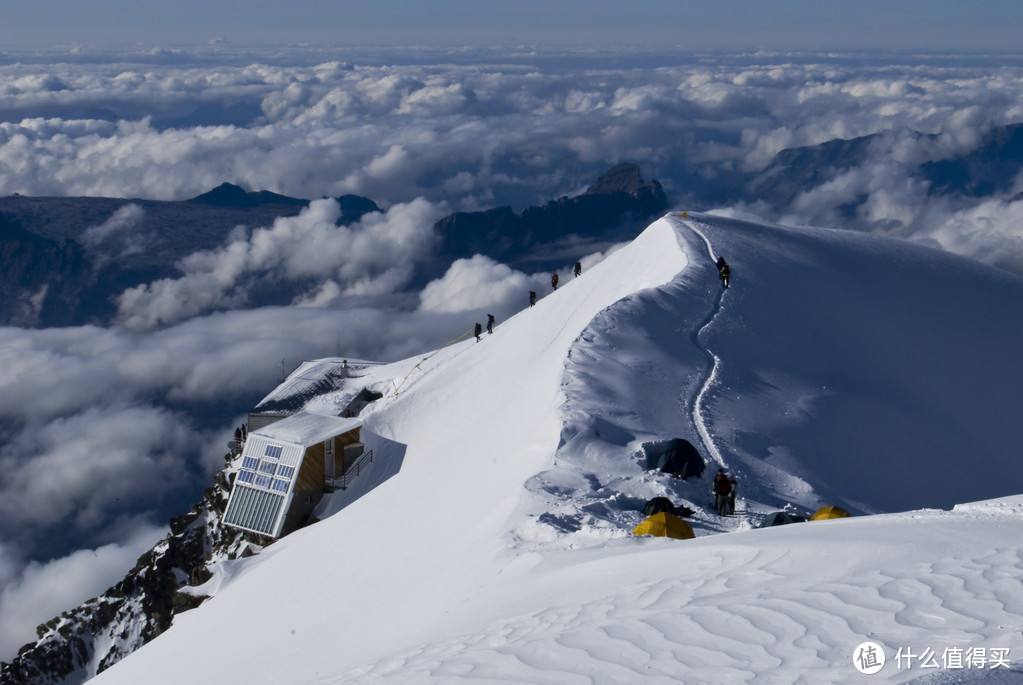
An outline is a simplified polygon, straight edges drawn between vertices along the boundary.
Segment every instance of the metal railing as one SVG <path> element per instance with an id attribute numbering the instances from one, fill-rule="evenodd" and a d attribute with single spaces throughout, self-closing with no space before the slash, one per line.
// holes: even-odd
<path id="1" fill-rule="evenodd" d="M 374 456 L 373 450 L 371 449 L 362 453 L 342 475 L 334 477 L 330 482 L 330 486 L 342 489 L 346 489 L 352 481 L 360 475 L 362 469 L 366 468 L 373 462 Z"/>

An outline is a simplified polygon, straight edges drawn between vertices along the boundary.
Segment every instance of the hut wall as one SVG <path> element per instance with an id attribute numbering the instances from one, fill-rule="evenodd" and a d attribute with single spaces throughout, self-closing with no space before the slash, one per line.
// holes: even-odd
<path id="1" fill-rule="evenodd" d="M 306 448 L 302 465 L 297 475 L 291 502 L 282 531 L 282 537 L 305 524 L 308 518 L 322 497 L 324 490 L 324 445 L 320 443 Z"/>
<path id="2" fill-rule="evenodd" d="M 357 444 L 361 444 L 361 428 L 356 428 L 333 438 L 333 450 L 335 466 L 334 472 L 336 476 L 342 475 L 351 464 L 354 459 L 350 456 L 345 460 L 345 447 Z"/>

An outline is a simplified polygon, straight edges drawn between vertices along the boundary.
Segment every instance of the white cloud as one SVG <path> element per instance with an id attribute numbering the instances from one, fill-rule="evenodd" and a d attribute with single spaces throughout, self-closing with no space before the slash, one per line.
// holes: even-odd
<path id="1" fill-rule="evenodd" d="M 66 556 L 45 562 L 31 562 L 15 571 L 12 561 L 7 562 L 7 578 L 3 577 L 5 560 L 11 558 L 13 552 L 0 543 L 0 660 L 10 660 L 22 645 L 34 639 L 36 626 L 102 592 L 118 581 L 134 563 L 136 558 L 166 533 L 165 529 L 142 525 L 135 527 L 122 542 L 104 545 L 95 549 L 78 550 Z"/>
<path id="2" fill-rule="evenodd" d="M 541 290 L 541 278 L 531 277 L 482 255 L 476 255 L 470 258 L 456 260 L 442 277 L 431 282 L 420 293 L 420 307 L 423 311 L 444 312 L 479 312 L 485 310 L 502 316 L 521 308 L 522 304 L 528 301 L 529 290 Z"/>
<path id="3" fill-rule="evenodd" d="M 461 313 L 493 313 L 500 318 L 506 318 L 527 305 L 529 291 L 534 290 L 541 294 L 550 290 L 550 273 L 527 274 L 509 267 L 486 256 L 477 254 L 472 257 L 454 261 L 443 276 L 428 283 L 419 294 L 420 310 L 426 312 Z M 628 243 L 619 243 L 604 251 L 586 255 L 579 260 L 585 272 Z M 571 278 L 571 264 L 558 271 L 563 283 Z"/>
<path id="4" fill-rule="evenodd" d="M 236 235 L 220 248 L 194 253 L 179 263 L 184 275 L 178 278 L 168 278 L 131 288 L 118 297 L 119 320 L 129 328 L 142 329 L 177 322 L 211 310 L 243 306 L 248 302 L 250 289 L 271 282 L 306 282 L 312 280 L 325 287 L 326 282 L 333 282 L 339 294 L 376 295 L 392 293 L 409 283 L 417 263 L 429 255 L 435 240 L 433 225 L 444 213 L 444 208 L 422 199 L 395 205 L 383 213 L 370 213 L 355 225 L 337 226 L 341 208 L 333 199 L 315 200 L 297 216 L 278 218 L 272 226 Z"/>
<path id="5" fill-rule="evenodd" d="M 48 526 L 60 523 L 66 527 L 88 530 L 109 519 L 111 515 L 133 508 L 153 508 L 161 502 L 161 497 L 187 484 L 186 458 L 197 451 L 204 437 L 188 427 L 184 418 L 164 409 L 136 406 L 121 409 L 88 407 L 71 416 L 58 418 L 42 425 L 31 420 L 0 452 L 0 459 L 5 477 L 0 488 L 0 512 L 5 528 L 16 528 L 21 525 Z"/>
<path id="6" fill-rule="evenodd" d="M 141 252 L 145 249 L 149 237 L 141 231 L 140 226 L 145 216 L 144 208 L 135 203 L 129 203 L 119 208 L 105 221 L 100 224 L 89 227 L 81 236 L 82 243 L 93 250 L 103 250 L 103 254 L 108 258 L 122 257 Z"/>
<path id="7" fill-rule="evenodd" d="M 678 169 L 761 168 L 780 148 L 888 130 L 947 131 L 946 140 L 968 148 L 989 125 L 1023 119 L 1022 69 L 1016 66 L 917 64 L 878 66 L 830 57 L 766 55 L 762 64 L 724 55 L 689 64 L 633 69 L 587 69 L 584 62 L 547 69 L 497 63 L 470 64 L 460 55 L 437 55 L 437 64 L 354 65 L 335 59 L 305 67 L 262 63 L 255 57 L 239 64 L 110 66 L 75 63 L 0 65 L 0 193 L 75 194 L 162 198 L 190 197 L 226 180 L 306 197 L 359 191 L 389 205 L 421 197 L 459 207 L 476 206 L 481 187 L 514 204 L 527 204 L 586 184 L 601 167 L 625 157 L 642 163 L 647 173 L 683 190 L 686 176 L 676 177 Z M 443 182 L 465 172 L 475 184 Z"/>

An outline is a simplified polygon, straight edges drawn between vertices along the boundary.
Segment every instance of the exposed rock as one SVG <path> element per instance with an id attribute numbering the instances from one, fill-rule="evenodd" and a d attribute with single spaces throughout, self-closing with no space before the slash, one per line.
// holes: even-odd
<path id="1" fill-rule="evenodd" d="M 540 206 L 526 208 L 520 214 L 507 206 L 479 212 L 460 212 L 440 220 L 435 226 L 442 239 L 442 257 L 447 260 L 481 254 L 518 266 L 526 265 L 537 269 L 563 265 L 611 243 L 630 239 L 668 208 L 668 201 L 663 189 L 657 181 L 644 182 L 636 165 L 622 163 L 612 168 L 584 193 L 573 197 L 562 197 Z"/>
<path id="2" fill-rule="evenodd" d="M 248 192 L 239 186 L 225 182 L 213 189 L 189 200 L 189 202 L 231 207 L 250 207 L 264 205 L 282 205 L 303 206 L 308 204 L 308 200 L 291 197 L 267 191 Z"/>
<path id="3" fill-rule="evenodd" d="M 199 502 L 186 513 L 170 521 L 170 534 L 142 556 L 121 581 L 101 595 L 65 612 L 37 628 L 38 639 L 22 648 L 12 662 L 0 664 L 0 682 L 4 685 L 73 685 L 84 681 L 111 666 L 169 628 L 175 615 L 199 605 L 206 597 L 179 591 L 190 580 L 203 582 L 211 576 L 210 568 L 221 561 L 252 555 L 254 546 L 265 546 L 273 541 L 259 536 L 251 536 L 223 526 L 221 521 L 228 497 L 228 478 L 221 472 Z"/>
<path id="4" fill-rule="evenodd" d="M 173 610 L 175 615 L 195 608 L 199 606 L 209 598 L 205 595 L 198 595 L 179 591 L 175 593 L 173 601 Z"/>
<path id="5" fill-rule="evenodd" d="M 177 263 L 192 252 L 219 247 L 237 226 L 259 227 L 271 225 L 277 218 L 297 215 L 309 201 L 265 191 L 251 192 L 230 184 L 224 184 L 190 201 L 173 202 L 85 197 L 29 197 L 18 195 L 0 198 L 0 255 L 5 265 L 0 281 L 5 296 L 0 303 L 0 324 L 30 327 L 62 326 L 109 322 L 117 312 L 116 299 L 125 289 L 156 280 L 180 275 Z M 124 233 L 93 245 L 83 237 L 90 228 L 101 225 L 128 205 L 137 205 L 136 222 Z M 342 209 L 339 225 L 357 222 L 367 213 L 381 210 L 372 200 L 351 194 L 336 198 Z M 279 301 L 262 301 L 254 304 L 286 304 L 295 294 L 281 291 Z"/>
<path id="6" fill-rule="evenodd" d="M 621 192 L 631 194 L 637 194 L 645 187 L 660 187 L 656 180 L 648 184 L 644 182 L 638 165 L 631 163 L 621 163 L 614 166 L 598 178 L 596 182 L 587 189 L 586 194 L 605 194 Z"/>

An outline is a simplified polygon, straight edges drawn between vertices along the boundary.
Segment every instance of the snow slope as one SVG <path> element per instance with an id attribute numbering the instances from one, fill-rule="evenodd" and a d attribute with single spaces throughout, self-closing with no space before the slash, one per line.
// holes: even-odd
<path id="1" fill-rule="evenodd" d="M 1018 398 L 1023 376 L 1017 353 L 1023 343 L 1023 326 L 1018 313 L 1023 297 L 1023 279 L 939 251 L 853 232 L 768 226 L 718 216 L 690 214 L 688 219 L 674 218 L 691 264 L 670 284 L 632 296 L 599 314 L 572 348 L 565 372 L 565 427 L 555 466 L 528 483 L 540 498 L 541 519 L 561 531 L 578 531 L 556 546 L 595 544 L 637 523 L 642 502 L 660 494 L 698 508 L 709 503 L 708 480 L 683 482 L 644 470 L 638 451 L 643 441 L 683 436 L 700 447 L 712 465 L 722 461 L 738 476 L 747 516 L 726 520 L 698 511 L 695 526 L 711 531 L 754 525 L 762 513 L 789 504 L 811 511 L 828 502 L 859 512 L 895 511 L 1023 492 L 1023 471 L 1018 464 L 1023 405 Z M 713 262 L 722 253 L 733 267 L 734 288 L 722 290 Z M 518 531 L 526 541 L 550 541 L 553 535 L 528 522 Z"/>
<path id="2" fill-rule="evenodd" d="M 851 665 L 855 646 L 868 639 L 882 644 L 890 662 L 874 679 L 879 682 L 903 682 L 934 672 L 917 663 L 900 670 L 894 660 L 897 648 L 911 646 L 916 654 L 929 647 L 941 658 L 946 648 L 1008 649 L 1010 658 L 1023 656 L 1023 551 L 1018 542 L 1023 531 L 1023 498 L 1015 497 L 948 512 L 932 510 L 799 525 L 705 537 L 685 544 L 658 539 L 583 551 L 553 553 L 533 573 L 526 592 L 505 603 L 505 618 L 456 636 L 430 642 L 318 683 L 540 683 L 553 685 L 601 683 L 718 684 L 741 683 L 857 683 L 865 680 Z M 1002 676 L 1006 670 L 987 668 L 985 677 Z"/>
<path id="3" fill-rule="evenodd" d="M 1008 467 L 1018 408 L 1009 391 L 1022 380 L 1014 357 L 1023 339 L 1011 307 L 1023 299 L 1022 281 L 938 252 L 869 236 L 771 227 L 695 215 L 688 222 L 670 216 L 651 225 L 635 242 L 501 326 L 481 343 L 467 341 L 401 364 L 404 373 L 367 418 L 367 429 L 403 447 L 373 488 L 328 510 L 339 512 L 236 566 L 213 600 L 176 618 L 174 628 L 98 678 L 98 683 L 587 682 L 848 682 L 860 677 L 851 668 L 851 649 L 868 634 L 888 646 L 957 644 L 1021 649 L 1023 556 L 1020 501 L 706 536 L 751 520 L 749 515 L 725 520 L 700 512 L 696 541 L 637 540 L 623 536 L 646 496 L 663 491 L 699 506 L 706 500 L 707 480 L 683 483 L 643 471 L 633 455 L 637 444 L 652 437 L 686 436 L 739 471 L 749 513 L 790 502 L 809 507 L 826 498 L 866 511 L 952 503 L 960 489 L 977 499 L 1023 489 L 1023 470 Z M 709 257 L 719 249 L 734 264 L 735 288 L 722 295 Z M 913 471 L 899 465 L 923 459 L 929 468 Z M 920 674 L 887 672 L 882 679 L 901 680 Z M 856 475 L 873 468 L 874 484 Z"/>
<path id="4" fill-rule="evenodd" d="M 686 263 L 670 221 L 658 221 L 629 248 L 615 253 L 591 271 L 587 279 L 565 284 L 559 292 L 505 323 L 481 344 L 471 340 L 442 350 L 408 383 L 398 397 L 381 399 L 366 426 L 379 435 L 408 445 L 401 472 L 337 515 L 274 544 L 201 609 L 179 616 L 175 628 L 105 674 L 97 682 L 179 682 L 198 679 L 204 682 L 234 682 L 242 660 L 250 683 L 308 682 L 333 669 L 341 669 L 384 656 L 394 649 L 430 639 L 449 624 L 452 631 L 469 629 L 471 614 L 463 611 L 482 586 L 523 563 L 508 552 L 506 536 L 520 503 L 524 482 L 548 464 L 559 433 L 560 378 L 568 348 L 597 312 L 628 294 L 669 281 Z M 241 652 L 223 648 L 226 636 L 237 635 L 244 625 Z"/>

